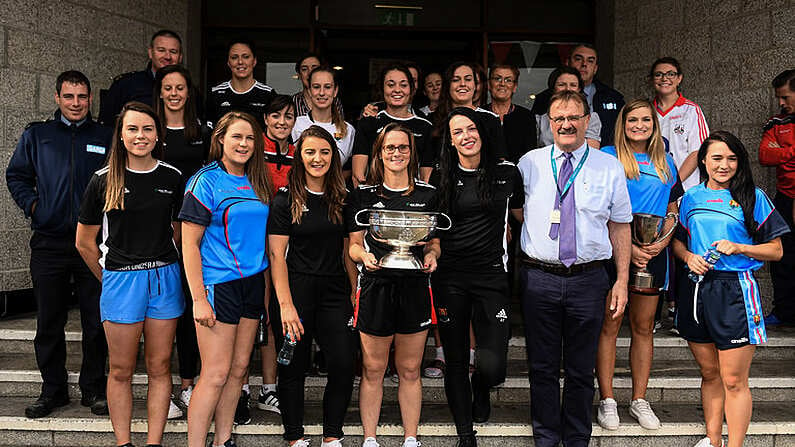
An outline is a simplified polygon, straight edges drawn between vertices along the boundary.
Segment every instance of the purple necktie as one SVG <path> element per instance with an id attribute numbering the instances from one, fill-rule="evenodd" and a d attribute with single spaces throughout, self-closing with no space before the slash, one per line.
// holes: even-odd
<path id="1" fill-rule="evenodd" d="M 562 202 L 560 200 L 560 191 L 562 191 L 573 172 L 573 168 L 571 160 L 574 154 L 563 152 L 565 159 L 562 164 L 559 177 L 556 197 L 555 208 L 560 208 L 560 224 L 551 224 L 549 235 L 552 240 L 559 238 L 559 253 L 558 258 L 566 267 L 570 267 L 576 260 L 576 237 L 575 232 L 576 220 L 574 200 L 574 184 L 572 184 L 567 192 L 563 197 Z"/>

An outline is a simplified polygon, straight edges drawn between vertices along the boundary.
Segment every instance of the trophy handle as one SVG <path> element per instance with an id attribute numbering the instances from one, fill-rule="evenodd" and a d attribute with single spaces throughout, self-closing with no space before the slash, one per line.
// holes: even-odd
<path id="1" fill-rule="evenodd" d="M 447 226 L 443 228 L 441 227 L 436 227 L 436 230 L 445 231 L 450 229 L 452 225 L 452 221 L 450 217 L 444 213 L 440 212 L 439 211 L 438 215 L 443 217 L 448 220 L 447 221 Z"/>
<path id="2" fill-rule="evenodd" d="M 675 213 L 667 213 L 663 219 L 663 223 L 664 222 L 671 217 L 674 221 L 673 225 L 666 234 L 658 238 L 657 242 L 658 242 L 667 238 L 675 231 L 677 223 L 678 223 L 678 215 Z"/>
<path id="3" fill-rule="evenodd" d="M 370 227 L 369 220 L 366 223 L 360 222 L 359 217 L 362 213 L 371 211 L 368 209 L 362 209 L 355 214 L 354 219 L 356 224 L 360 226 L 363 226 Z"/>

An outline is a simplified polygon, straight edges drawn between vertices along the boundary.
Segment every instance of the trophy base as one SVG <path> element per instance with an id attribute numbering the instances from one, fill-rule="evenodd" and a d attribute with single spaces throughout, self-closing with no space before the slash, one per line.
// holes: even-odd
<path id="1" fill-rule="evenodd" d="M 424 267 L 422 263 L 411 253 L 406 254 L 400 253 L 389 253 L 384 256 L 378 261 L 378 265 L 383 268 L 414 270 L 422 270 Z"/>
<path id="2" fill-rule="evenodd" d="M 636 293 L 653 295 L 658 294 L 660 291 L 659 287 L 654 287 L 654 276 L 646 271 L 632 271 L 629 288 L 631 291 Z"/>

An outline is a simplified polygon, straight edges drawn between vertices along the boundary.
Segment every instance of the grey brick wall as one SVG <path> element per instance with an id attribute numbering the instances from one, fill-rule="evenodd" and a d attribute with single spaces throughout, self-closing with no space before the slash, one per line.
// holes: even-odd
<path id="1" fill-rule="evenodd" d="M 95 100 L 91 111 L 95 117 L 98 111 L 100 89 L 108 87 L 113 77 L 124 72 L 143 69 L 146 62 L 146 49 L 150 35 L 159 28 L 173 29 L 182 35 L 186 47 L 190 47 L 192 39 L 187 39 L 189 0 L 0 0 L 0 117 L 0 166 L 4 170 L 26 123 L 46 119 L 56 108 L 54 101 L 54 84 L 57 74 L 68 69 L 79 69 L 91 79 Z M 4 173 L 0 178 L 0 292 L 31 287 L 28 269 L 30 226 L 7 192 Z"/>

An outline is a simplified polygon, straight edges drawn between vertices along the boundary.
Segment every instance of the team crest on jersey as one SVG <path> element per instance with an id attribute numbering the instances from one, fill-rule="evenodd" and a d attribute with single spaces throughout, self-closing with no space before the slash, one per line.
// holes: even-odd
<path id="1" fill-rule="evenodd" d="M 761 322 L 761 316 L 757 314 L 758 315 L 754 315 L 753 318 L 754 324 L 757 326 L 759 326 Z"/>
<path id="2" fill-rule="evenodd" d="M 683 135 L 685 132 L 685 128 L 683 124 L 678 124 L 674 127 L 673 131 L 678 135 Z"/>
<path id="3" fill-rule="evenodd" d="M 340 141 L 343 137 L 341 133 L 339 132 L 335 132 L 334 135 L 335 140 Z"/>
<path id="4" fill-rule="evenodd" d="M 309 212 L 309 211 L 308 207 L 304 204 L 302 207 L 302 213 L 304 213 Z"/>
<path id="5" fill-rule="evenodd" d="M 733 207 L 740 207 L 740 204 L 736 201 L 733 198 L 729 203 L 730 206 Z"/>

